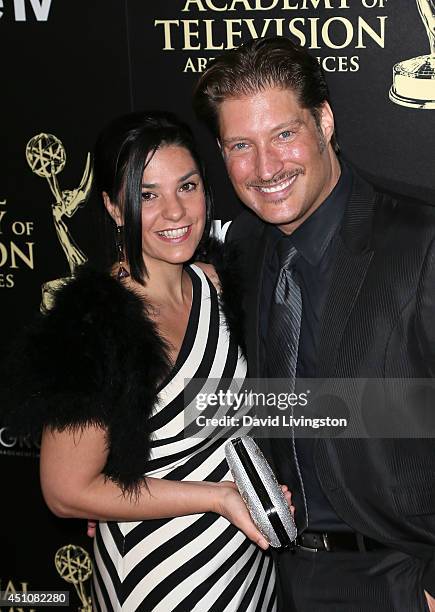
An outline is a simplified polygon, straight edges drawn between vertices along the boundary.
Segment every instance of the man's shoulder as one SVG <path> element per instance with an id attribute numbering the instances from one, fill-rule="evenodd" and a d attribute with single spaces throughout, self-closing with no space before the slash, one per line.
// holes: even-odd
<path id="1" fill-rule="evenodd" d="M 391 191 L 374 188 L 377 196 L 377 209 L 375 217 L 375 223 L 380 228 L 387 225 L 392 229 L 405 231 L 410 234 L 419 235 L 435 238 L 435 205 L 412 196 L 398 193 Z"/>
<path id="2" fill-rule="evenodd" d="M 412 195 L 389 189 L 380 186 L 375 183 L 372 186 L 382 203 L 388 204 L 393 202 L 395 206 L 406 207 L 416 207 L 417 212 L 431 216 L 435 215 L 435 202 L 427 201 Z"/>
<path id="3" fill-rule="evenodd" d="M 260 239 L 268 225 L 259 218 L 259 217 L 249 210 L 244 211 L 233 220 L 227 232 L 225 241 L 227 245 L 233 243 L 241 244 L 245 243 L 249 243 L 253 244 L 253 241 Z"/>
<path id="4" fill-rule="evenodd" d="M 367 228 L 372 237 L 372 244 L 380 248 L 384 247 L 396 249 L 398 244 L 414 246 L 418 243 L 423 250 L 435 237 L 435 205 L 409 194 L 400 192 L 385 186 L 385 182 L 381 179 L 370 178 L 353 168 L 353 184 L 352 195 L 345 219 L 347 219 L 347 230 L 352 234 L 366 222 L 370 223 L 371 229 Z"/>

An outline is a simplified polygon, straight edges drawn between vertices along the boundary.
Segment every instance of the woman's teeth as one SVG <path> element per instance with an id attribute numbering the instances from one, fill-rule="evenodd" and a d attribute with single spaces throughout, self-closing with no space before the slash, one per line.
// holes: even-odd
<path id="1" fill-rule="evenodd" d="M 177 238 L 181 237 L 186 234 L 189 228 L 189 226 L 184 227 L 176 229 L 172 229 L 163 231 L 159 231 L 158 234 L 164 237 L 169 238 Z"/>

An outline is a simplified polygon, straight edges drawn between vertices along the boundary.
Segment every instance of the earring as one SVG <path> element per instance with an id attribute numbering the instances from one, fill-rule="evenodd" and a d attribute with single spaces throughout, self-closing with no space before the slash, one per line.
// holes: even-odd
<path id="1" fill-rule="evenodd" d="M 116 249 L 118 257 L 118 262 L 119 266 L 117 275 L 117 279 L 120 280 L 130 276 L 129 272 L 125 268 L 123 265 L 125 259 L 124 255 L 123 226 L 116 226 Z"/>

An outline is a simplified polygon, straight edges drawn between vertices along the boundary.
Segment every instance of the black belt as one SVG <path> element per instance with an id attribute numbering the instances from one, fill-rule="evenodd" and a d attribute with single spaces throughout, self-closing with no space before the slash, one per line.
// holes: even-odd
<path id="1" fill-rule="evenodd" d="M 322 551 L 329 552 L 352 551 L 365 552 L 380 549 L 389 548 L 386 545 L 356 532 L 304 532 L 296 538 L 296 545 L 303 549 L 307 549 L 314 552 Z"/>

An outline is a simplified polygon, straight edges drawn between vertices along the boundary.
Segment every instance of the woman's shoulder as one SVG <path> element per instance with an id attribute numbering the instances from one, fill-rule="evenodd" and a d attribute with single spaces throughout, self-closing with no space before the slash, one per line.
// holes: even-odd
<path id="1" fill-rule="evenodd" d="M 244 323 L 244 314 L 242 310 L 243 294 L 243 278 L 240 273 L 239 256 L 238 246 L 214 239 L 207 242 L 204 251 L 195 259 L 195 265 L 201 268 L 210 280 L 218 287 L 219 299 L 227 325 L 239 345 L 245 354 Z"/>
<path id="2" fill-rule="evenodd" d="M 71 334 L 88 332 L 92 335 L 119 330 L 120 334 L 127 333 L 129 329 L 138 325 L 151 324 L 147 316 L 147 302 L 115 278 L 110 271 L 100 270 L 85 264 L 78 269 L 75 275 L 56 290 L 53 296 L 51 308 L 45 314 L 41 315 L 38 325 L 49 329 L 59 328 L 66 337 Z"/>
<path id="3" fill-rule="evenodd" d="M 202 270 L 202 271 L 215 288 L 218 294 L 222 293 L 221 292 L 221 286 L 219 277 L 215 268 L 213 264 L 199 261 L 194 263 L 196 267 Z"/>
<path id="4" fill-rule="evenodd" d="M 124 296 L 125 290 L 121 287 L 119 282 L 108 272 L 103 270 L 99 270 L 87 264 L 79 267 L 74 277 L 69 278 L 57 289 L 53 295 L 53 304 L 47 314 L 51 317 L 60 311 L 65 310 L 72 310 L 77 312 L 91 310 L 101 307 L 105 308 L 109 308 L 113 300 L 121 300 Z"/>

